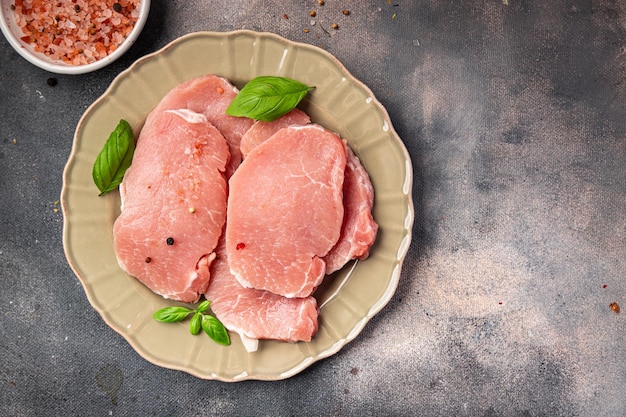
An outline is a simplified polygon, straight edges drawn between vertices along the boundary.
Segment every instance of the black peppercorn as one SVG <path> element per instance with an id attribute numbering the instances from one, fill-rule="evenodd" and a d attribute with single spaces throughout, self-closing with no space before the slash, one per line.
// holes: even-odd
<path id="1" fill-rule="evenodd" d="M 166 244 L 171 246 L 172 245 L 174 244 L 174 239 L 172 237 L 168 237 L 166 240 Z"/>
<path id="2" fill-rule="evenodd" d="M 57 85 L 57 80 L 54 78 L 48 78 L 46 81 L 49 86 L 53 86 Z"/>
<path id="3" fill-rule="evenodd" d="M 116 2 L 116 3 L 113 4 L 113 10 L 118 13 L 120 13 L 122 11 L 122 7 L 121 4 Z"/>

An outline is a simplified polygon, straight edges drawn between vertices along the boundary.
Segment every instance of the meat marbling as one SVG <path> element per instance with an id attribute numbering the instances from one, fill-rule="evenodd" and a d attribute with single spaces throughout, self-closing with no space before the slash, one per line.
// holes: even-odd
<path id="1" fill-rule="evenodd" d="M 224 171 L 229 159 L 229 148 L 223 136 L 203 115 L 186 110 L 160 112 L 159 117 L 149 117 L 138 138 L 132 165 L 127 171 L 120 187 L 122 210 L 113 227 L 114 247 L 120 266 L 130 275 L 136 278 L 156 293 L 166 298 L 188 302 L 196 302 L 209 284 L 209 266 L 215 255 L 213 251 L 223 230 L 226 212 L 227 184 Z"/>
<path id="2" fill-rule="evenodd" d="M 367 172 L 351 149 L 346 145 L 347 162 L 345 172 L 343 190 L 344 218 L 338 242 L 324 258 L 326 265 L 326 273 L 329 274 L 340 269 L 349 261 L 355 259 L 363 260 L 369 256 L 369 251 L 376 238 L 378 225 L 373 218 L 372 211 L 374 200 L 374 190 Z"/>
<path id="3" fill-rule="evenodd" d="M 226 328 L 239 334 L 247 350 L 252 352 L 257 349 L 258 339 L 269 339 L 293 342 L 304 341 L 310 341 L 318 328 L 318 312 L 316 299 L 310 296 L 303 298 L 288 298 L 263 290 L 244 288 L 231 273 L 225 246 L 221 243 L 216 250 L 217 258 L 211 265 L 211 281 L 205 296 L 211 303 L 211 309 Z"/>
<path id="4" fill-rule="evenodd" d="M 297 109 L 295 109 L 271 122 L 255 121 L 248 131 L 243 136 L 241 140 L 240 149 L 244 159 L 250 151 L 282 128 L 292 125 L 305 125 L 311 122 L 310 118 L 304 111 Z"/>
<path id="5" fill-rule="evenodd" d="M 228 142 L 231 156 L 226 172 L 227 177 L 230 177 L 241 161 L 240 143 L 243 135 L 249 130 L 254 121 L 248 118 L 231 116 L 226 114 L 226 110 L 239 91 L 226 79 L 213 74 L 208 74 L 185 81 L 177 85 L 166 94 L 148 118 L 156 117 L 166 110 L 188 109 L 198 113 L 203 113 L 211 123 L 217 127 Z"/>
<path id="6" fill-rule="evenodd" d="M 372 213 L 374 197 L 374 191 L 368 174 L 358 158 L 345 142 L 347 161 L 343 189 L 344 218 L 338 242 L 324 258 L 326 265 L 326 273 L 330 274 L 340 269 L 348 262 L 355 259 L 364 260 L 369 256 L 369 250 L 376 238 L 378 225 L 373 218 Z M 257 121 L 243 137 L 241 143 L 241 150 L 244 158 L 255 147 L 266 140 L 283 127 L 294 125 L 305 125 L 311 122 L 308 115 L 297 108 L 289 113 L 272 122 L 263 122 Z"/>
<path id="7" fill-rule="evenodd" d="M 226 243 L 231 271 L 244 287 L 262 289 L 288 297 L 308 297 L 320 283 L 325 275 L 326 266 L 323 258 L 336 243 L 339 237 L 344 213 L 342 194 L 346 156 L 344 144 L 336 134 L 315 124 L 304 126 L 292 126 L 281 129 L 271 137 L 253 149 L 230 179 L 227 212 Z"/>

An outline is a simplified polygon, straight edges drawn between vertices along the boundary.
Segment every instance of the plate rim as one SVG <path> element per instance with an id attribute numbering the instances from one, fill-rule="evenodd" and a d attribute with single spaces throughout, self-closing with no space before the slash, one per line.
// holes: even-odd
<path id="1" fill-rule="evenodd" d="M 83 112 L 74 132 L 72 147 L 63 171 L 63 184 L 60 198 L 63 217 L 63 248 L 67 262 L 79 281 L 92 308 L 96 310 L 105 323 L 125 340 L 139 356 L 155 365 L 165 368 L 182 371 L 201 379 L 228 382 L 237 382 L 247 380 L 261 380 L 270 381 L 286 379 L 294 376 L 318 361 L 334 355 L 360 334 L 367 323 L 387 305 L 397 290 L 404 262 L 408 252 L 412 238 L 412 230 L 415 218 L 413 198 L 412 194 L 414 173 L 410 156 L 403 142 L 393 127 L 389 114 L 368 86 L 357 78 L 331 53 L 319 47 L 309 44 L 290 40 L 280 35 L 270 32 L 242 29 L 227 32 L 211 31 L 200 31 L 188 33 L 169 42 L 158 50 L 140 57 L 115 77 L 101 95 Z M 178 44 L 196 37 L 206 37 L 229 38 L 243 35 L 260 38 L 269 38 L 292 47 L 307 49 L 324 56 L 335 64 L 341 73 L 349 77 L 351 82 L 367 93 L 385 121 L 389 122 L 387 127 L 403 154 L 406 166 L 405 182 L 403 186 L 407 202 L 407 213 L 404 219 L 404 231 L 403 238 L 395 259 L 397 263 L 394 269 L 388 286 L 365 316 L 352 327 L 346 337 L 340 339 L 328 349 L 313 356 L 307 356 L 300 362 L 288 370 L 276 374 L 244 375 L 240 378 L 223 377 L 217 374 L 209 375 L 195 371 L 195 369 L 167 362 L 139 346 L 135 339 L 126 335 L 121 327 L 114 323 L 105 309 L 96 302 L 94 293 L 80 273 L 75 261 L 71 258 L 68 245 L 69 233 L 67 198 L 70 192 L 67 184 L 78 153 L 77 137 L 86 122 L 86 116 L 99 106 L 116 87 L 119 82 L 142 64 L 157 57 Z"/>

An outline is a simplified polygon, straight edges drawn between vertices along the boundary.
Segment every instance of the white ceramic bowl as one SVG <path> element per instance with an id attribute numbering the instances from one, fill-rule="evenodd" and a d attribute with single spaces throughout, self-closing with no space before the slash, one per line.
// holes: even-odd
<path id="1" fill-rule="evenodd" d="M 32 46 L 24 42 L 20 38 L 24 35 L 14 19 L 14 11 L 11 10 L 11 5 L 14 4 L 14 0 L 0 0 L 0 27 L 4 35 L 13 48 L 25 59 L 38 67 L 53 73 L 62 74 L 81 74 L 91 72 L 102 68 L 110 64 L 122 56 L 133 44 L 141 32 L 148 17 L 150 6 L 150 0 L 141 0 L 139 7 L 139 17 L 132 31 L 122 44 L 113 52 L 107 56 L 99 60 L 89 64 L 81 65 L 70 65 L 58 60 L 53 60 L 41 53 L 35 52 Z"/>

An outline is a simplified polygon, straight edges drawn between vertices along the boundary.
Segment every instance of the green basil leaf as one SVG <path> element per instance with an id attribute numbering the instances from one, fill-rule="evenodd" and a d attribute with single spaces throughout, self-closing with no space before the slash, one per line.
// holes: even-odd
<path id="1" fill-rule="evenodd" d="M 192 335 L 196 335 L 200 333 L 203 314 L 199 312 L 196 312 L 193 316 L 190 323 L 190 332 Z"/>
<path id="2" fill-rule="evenodd" d="M 204 315 L 202 319 L 202 329 L 207 333 L 209 337 L 217 343 L 226 346 L 230 345 L 230 340 L 228 332 L 222 323 L 216 318 L 210 315 Z"/>
<path id="3" fill-rule="evenodd" d="M 294 109 L 310 90 L 315 88 L 295 80 L 287 78 L 272 76 L 259 76 L 248 82 L 240 91 L 225 112 L 231 116 L 246 117 L 267 122 L 274 120 Z"/>
<path id="4" fill-rule="evenodd" d="M 184 307 L 166 307 L 156 311 L 153 315 L 154 319 L 158 321 L 163 322 L 169 323 L 178 322 L 184 320 L 192 311 Z"/>
<path id="5" fill-rule="evenodd" d="M 130 167 L 135 148 L 135 141 L 132 129 L 128 122 L 122 119 L 114 130 L 110 135 L 95 161 L 92 172 L 93 180 L 100 191 L 100 195 L 110 192 L 119 186 L 127 169 Z"/>
<path id="6" fill-rule="evenodd" d="M 208 300 L 203 300 L 198 306 L 196 310 L 196 311 L 201 313 L 206 311 L 209 307 L 210 305 L 210 301 Z"/>

